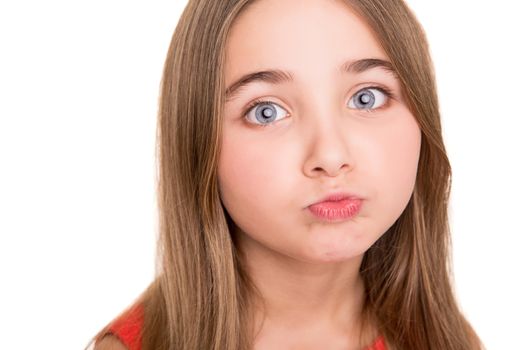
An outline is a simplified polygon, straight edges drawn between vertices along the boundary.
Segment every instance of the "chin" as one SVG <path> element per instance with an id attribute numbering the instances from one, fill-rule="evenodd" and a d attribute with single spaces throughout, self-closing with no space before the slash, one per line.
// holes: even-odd
<path id="1" fill-rule="evenodd" d="M 323 247 L 319 246 L 315 247 L 309 247 L 307 252 L 303 255 L 306 259 L 302 259 L 314 263 L 337 263 L 353 261 L 357 259 L 362 259 L 367 247 L 362 247 L 354 245 L 352 246 L 339 246 Z"/>
<path id="2" fill-rule="evenodd" d="M 308 241 L 302 243 L 306 243 L 303 249 L 306 255 L 321 261 L 332 262 L 347 260 L 362 256 L 370 246 L 374 243 L 370 236 L 364 233 L 356 227 L 349 228 L 345 229 L 341 227 L 330 229 L 325 227 L 310 233 Z"/>

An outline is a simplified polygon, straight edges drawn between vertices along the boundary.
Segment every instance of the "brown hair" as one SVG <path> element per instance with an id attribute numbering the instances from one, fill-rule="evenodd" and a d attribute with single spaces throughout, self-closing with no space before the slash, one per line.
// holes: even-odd
<path id="1" fill-rule="evenodd" d="M 155 279 L 135 302 L 144 304 L 145 317 L 142 338 L 142 350 L 250 349 L 253 345 L 252 298 L 259 294 L 243 267 L 243 257 L 237 249 L 233 230 L 234 224 L 222 204 L 218 193 L 217 165 L 220 148 L 224 87 L 225 44 L 229 29 L 236 17 L 255 1 L 245 0 L 190 0 L 183 12 L 174 33 L 164 66 L 157 129 L 159 175 L 158 182 L 159 234 Z M 459 309 L 451 283 L 450 236 L 447 212 L 451 180 L 451 170 L 443 141 L 433 67 L 424 31 L 411 11 L 402 0 L 346 0 L 349 6 L 368 23 L 391 62 L 401 82 L 405 101 L 421 127 L 422 138 L 417 178 L 412 197 L 402 214 L 385 234 L 365 253 L 360 270 L 365 282 L 366 297 L 362 317 L 364 323 L 373 324 L 386 339 L 389 349 L 471 350 L 483 348 L 480 340 Z M 104 335 L 107 325 L 94 338 Z"/>

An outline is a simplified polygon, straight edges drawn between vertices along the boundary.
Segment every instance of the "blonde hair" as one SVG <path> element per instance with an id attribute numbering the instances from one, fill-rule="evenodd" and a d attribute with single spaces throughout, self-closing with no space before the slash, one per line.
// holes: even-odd
<path id="1" fill-rule="evenodd" d="M 144 305 L 144 325 L 142 331 L 142 349 L 219 350 L 250 349 L 253 345 L 254 324 L 252 298 L 260 295 L 246 272 L 233 232 L 234 224 L 221 203 L 217 179 L 217 164 L 220 150 L 224 84 L 225 44 L 230 27 L 237 16 L 255 1 L 248 0 L 190 0 L 183 12 L 173 35 L 165 63 L 161 91 L 157 130 L 159 175 L 158 186 L 159 230 L 157 270 L 155 280 L 134 302 Z M 391 227 L 364 255 L 360 271 L 365 282 L 366 296 L 362 317 L 364 323 L 373 324 L 384 337 L 390 349 L 469 350 L 482 348 L 480 340 L 459 309 L 451 283 L 450 236 L 447 212 L 451 180 L 451 170 L 443 141 L 433 67 L 424 31 L 411 11 L 402 0 L 347 0 L 347 4 L 367 22 L 390 60 L 401 82 L 405 101 L 418 122 L 422 135 L 418 173 L 412 197 L 402 214 Z M 94 338 L 104 335 L 107 325 Z"/>

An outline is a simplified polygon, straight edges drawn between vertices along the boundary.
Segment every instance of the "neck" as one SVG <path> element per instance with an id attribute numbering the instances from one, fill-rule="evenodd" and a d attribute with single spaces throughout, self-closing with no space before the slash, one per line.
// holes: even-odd
<path id="1" fill-rule="evenodd" d="M 256 303 L 255 314 L 256 330 L 268 338 L 268 334 L 281 331 L 283 336 L 293 339 L 293 334 L 322 334 L 331 339 L 351 339 L 356 345 L 363 330 L 360 323 L 365 294 L 363 281 L 359 271 L 363 255 L 346 260 L 334 262 L 315 262 L 301 261 L 268 249 L 245 235 L 241 235 L 239 243 L 242 248 L 242 255 L 249 258 L 244 260 L 248 274 L 262 296 L 262 303 Z M 366 334 L 365 339 L 370 338 Z"/>

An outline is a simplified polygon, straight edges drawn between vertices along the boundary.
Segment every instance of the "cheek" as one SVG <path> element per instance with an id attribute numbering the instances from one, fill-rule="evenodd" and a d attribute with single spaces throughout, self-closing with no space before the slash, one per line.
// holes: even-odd
<path id="1" fill-rule="evenodd" d="M 412 117 L 406 119 L 405 123 L 399 123 L 398 127 L 393 129 L 390 137 L 387 139 L 389 152 L 387 153 L 389 162 L 388 163 L 393 177 L 394 175 L 402 186 L 406 188 L 408 186 L 410 191 L 414 184 L 418 165 L 421 141 L 421 133 L 416 121 Z"/>
<path id="2" fill-rule="evenodd" d="M 218 174 L 221 197 L 226 208 L 232 217 L 236 217 L 245 222 L 259 222 L 262 215 L 267 217 L 278 207 L 289 201 L 290 197 L 286 190 L 292 188 L 293 182 L 298 180 L 290 176 L 290 160 L 292 156 L 283 149 L 275 145 L 260 142 L 255 138 L 243 137 L 250 134 L 244 130 L 244 134 L 233 135 L 233 134 L 224 135 L 219 162 Z"/>
<path id="3" fill-rule="evenodd" d="M 406 112 L 397 121 L 384 130 L 377 138 L 381 155 L 376 158 L 374 176 L 381 202 L 387 215 L 391 215 L 393 219 L 397 219 L 408 203 L 414 188 L 417 172 L 420 151 L 421 137 L 421 133 L 418 124 L 411 114 Z"/>

